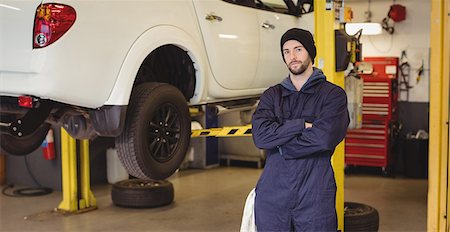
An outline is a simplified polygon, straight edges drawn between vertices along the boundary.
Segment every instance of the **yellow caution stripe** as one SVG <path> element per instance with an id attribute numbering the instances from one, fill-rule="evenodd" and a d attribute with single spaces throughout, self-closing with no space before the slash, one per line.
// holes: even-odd
<path id="1" fill-rule="evenodd" d="M 192 130 L 191 135 L 191 137 L 237 137 L 248 136 L 252 136 L 252 130 L 251 125 L 247 125 L 245 126 L 235 126 L 219 128 L 201 129 L 196 130 Z"/>

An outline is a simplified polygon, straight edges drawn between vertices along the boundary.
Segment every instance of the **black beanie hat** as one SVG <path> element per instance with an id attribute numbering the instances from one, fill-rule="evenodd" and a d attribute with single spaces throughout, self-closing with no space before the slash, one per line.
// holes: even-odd
<path id="1" fill-rule="evenodd" d="M 283 46 L 286 41 L 291 40 L 295 40 L 301 43 L 305 48 L 308 52 L 312 60 L 312 64 L 313 63 L 316 56 L 316 49 L 314 40 L 312 35 L 309 31 L 297 28 L 292 28 L 285 32 L 281 38 L 280 44 L 282 55 L 284 61 L 283 50 Z"/>

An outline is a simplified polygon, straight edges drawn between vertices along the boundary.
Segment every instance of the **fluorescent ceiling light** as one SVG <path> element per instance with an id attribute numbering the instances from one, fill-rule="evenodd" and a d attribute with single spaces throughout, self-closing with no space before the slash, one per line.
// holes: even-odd
<path id="1" fill-rule="evenodd" d="M 345 26 L 345 30 L 347 34 L 352 35 L 356 34 L 358 31 L 362 29 L 362 35 L 375 35 L 380 34 L 382 33 L 382 29 L 381 24 L 377 23 L 368 22 L 364 23 L 346 23 Z"/>

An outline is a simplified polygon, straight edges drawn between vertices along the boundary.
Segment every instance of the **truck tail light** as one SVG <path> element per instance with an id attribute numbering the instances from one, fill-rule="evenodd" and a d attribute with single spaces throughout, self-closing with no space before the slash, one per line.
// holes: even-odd
<path id="1" fill-rule="evenodd" d="M 67 5 L 52 3 L 45 3 L 47 4 L 42 4 L 37 7 L 36 12 L 34 25 L 33 42 L 33 48 L 40 48 L 45 47 L 51 44 L 57 40 L 70 29 L 70 28 L 74 23 L 76 19 L 76 14 L 75 9 Z"/>

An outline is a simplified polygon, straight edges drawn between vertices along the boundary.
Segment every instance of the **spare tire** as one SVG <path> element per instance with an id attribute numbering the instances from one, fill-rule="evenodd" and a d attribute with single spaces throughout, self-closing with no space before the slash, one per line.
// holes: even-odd
<path id="1" fill-rule="evenodd" d="M 371 206 L 359 203 L 351 202 L 344 202 L 344 231 L 378 231 L 379 225 L 379 215 L 377 210 Z"/>
<path id="2" fill-rule="evenodd" d="M 138 208 L 145 208 L 162 206 L 167 205 L 173 202 L 174 196 L 174 189 L 172 183 L 166 180 L 152 180 L 132 179 L 120 181 L 112 185 L 112 190 L 111 195 L 112 201 L 115 205 L 123 207 Z"/>

